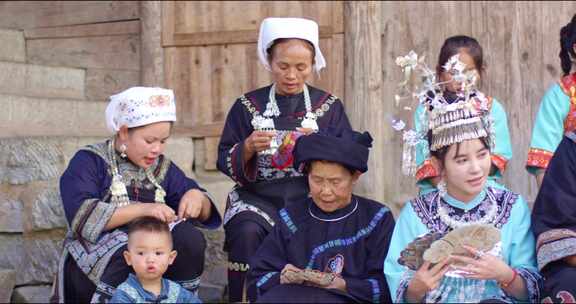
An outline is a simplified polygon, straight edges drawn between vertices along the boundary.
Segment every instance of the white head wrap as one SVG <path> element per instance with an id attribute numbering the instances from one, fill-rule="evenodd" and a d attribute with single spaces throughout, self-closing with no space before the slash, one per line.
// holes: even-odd
<path id="1" fill-rule="evenodd" d="M 265 18 L 261 23 L 258 41 L 258 56 L 261 62 L 267 70 L 271 70 L 268 60 L 267 50 L 276 39 L 285 38 L 296 38 L 305 40 L 310 42 L 315 47 L 314 69 L 318 72 L 326 66 L 326 61 L 321 52 L 319 45 L 319 28 L 317 23 L 312 20 L 300 18 L 274 18 Z"/>
<path id="2" fill-rule="evenodd" d="M 108 130 L 113 134 L 117 133 L 121 126 L 125 125 L 129 128 L 147 125 L 152 123 L 166 121 L 176 121 L 176 110 L 174 97 L 174 93 L 172 90 L 155 87 L 133 87 L 110 97 L 110 101 L 106 109 L 106 122 Z"/>

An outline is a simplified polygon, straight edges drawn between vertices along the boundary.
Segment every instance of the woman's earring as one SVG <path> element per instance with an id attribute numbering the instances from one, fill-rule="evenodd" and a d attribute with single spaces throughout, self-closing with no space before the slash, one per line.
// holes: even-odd
<path id="1" fill-rule="evenodd" d="M 446 182 L 445 183 L 444 179 L 441 179 L 437 185 L 437 188 L 439 192 L 440 197 L 444 198 L 445 197 L 447 193 Z"/>
<path id="2" fill-rule="evenodd" d="M 124 144 L 121 144 L 119 148 L 120 152 L 120 156 L 123 158 L 126 158 L 127 156 L 126 152 L 127 148 L 128 147 Z"/>

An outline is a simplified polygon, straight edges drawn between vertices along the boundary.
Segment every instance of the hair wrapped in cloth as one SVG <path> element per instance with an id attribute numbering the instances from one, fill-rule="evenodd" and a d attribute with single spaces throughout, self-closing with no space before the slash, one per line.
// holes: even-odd
<path id="1" fill-rule="evenodd" d="M 363 173 L 368 170 L 369 149 L 372 145 L 373 140 L 369 132 L 360 133 L 355 131 L 346 129 L 342 130 L 338 130 L 333 128 L 329 128 L 319 132 L 299 138 L 294 149 L 294 161 L 295 167 L 299 167 L 312 161 L 317 160 L 324 160 L 338 163 L 350 168 L 357 170 Z"/>

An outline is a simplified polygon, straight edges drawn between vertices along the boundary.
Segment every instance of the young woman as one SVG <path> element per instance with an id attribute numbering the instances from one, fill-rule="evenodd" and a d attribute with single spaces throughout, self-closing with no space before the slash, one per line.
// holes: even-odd
<path id="1" fill-rule="evenodd" d="M 174 246 L 179 255 L 166 273 L 166 277 L 177 282 L 196 295 L 203 269 L 206 241 L 197 226 L 214 229 L 222 223 L 216 208 L 206 194 L 194 180 L 187 178 L 179 168 L 162 154 L 176 118 L 176 111 L 173 91 L 159 88 L 134 87 L 111 97 L 106 112 L 107 125 L 113 136 L 104 142 L 83 147 L 74 155 L 60 180 L 60 190 L 64 209 L 70 230 L 64 242 L 64 251 L 60 261 L 58 277 L 54 284 L 53 302 L 88 303 L 108 302 L 118 285 L 126 280 L 132 270 L 123 257 L 127 242 L 126 226 L 130 221 L 143 216 L 152 216 L 168 223 L 181 219 L 186 221 L 178 223 L 172 230 Z"/>
<path id="2" fill-rule="evenodd" d="M 484 67 L 483 52 L 482 48 L 475 38 L 464 36 L 454 36 L 446 39 L 440 51 L 436 72 L 438 78 L 440 82 L 445 83 L 443 94 L 454 102 L 458 100 L 457 94 L 460 89 L 457 83 L 453 82 L 451 73 L 444 68 L 448 61 L 455 55 L 459 54 L 460 61 L 466 65 L 466 71 L 474 71 L 479 79 L 484 75 Z M 480 98 L 487 99 L 490 116 L 493 122 L 493 128 L 495 135 L 494 149 L 491 155 L 492 164 L 490 169 L 489 180 L 490 184 L 496 184 L 495 181 L 502 176 L 508 162 L 512 157 L 512 150 L 507 121 L 506 113 L 502 105 L 494 98 L 485 95 L 481 92 L 476 90 L 473 94 Z M 425 146 L 419 146 L 416 151 L 416 159 L 417 169 L 416 173 L 417 183 L 421 193 L 425 193 L 434 189 L 439 181 L 439 169 L 430 158 L 429 148 Z M 421 116 L 427 113 L 421 104 L 415 112 L 414 117 L 415 127 L 416 131 L 420 131 L 423 127 L 420 122 L 423 121 Z"/>
<path id="3" fill-rule="evenodd" d="M 536 269 L 535 242 L 530 226 L 530 210 L 521 196 L 501 187 L 495 187 L 488 182 L 493 163 L 489 132 L 485 123 L 488 112 L 473 99 L 431 109 L 428 114 L 435 118 L 430 125 L 428 144 L 431 148 L 431 159 L 446 186 L 445 191 L 433 190 L 407 202 L 402 210 L 395 227 L 384 269 L 391 293 L 396 302 L 479 302 L 484 300 L 495 301 L 524 301 L 535 302 L 539 300 L 539 287 L 541 280 Z M 455 255 L 434 265 L 426 262 L 415 272 L 398 263 L 402 251 L 416 238 L 429 233 L 445 233 L 470 224 L 489 224 L 499 229 L 502 242 L 491 251 L 483 252 L 471 247 L 465 249 L 477 259 Z M 455 262 L 466 265 L 456 267 Z"/>
<path id="4" fill-rule="evenodd" d="M 229 265 L 228 277 L 229 289 L 229 300 L 233 302 L 246 301 L 245 292 L 254 294 L 254 290 L 245 290 L 244 284 L 249 260 L 271 229 L 279 220 L 277 213 L 289 202 L 300 201 L 307 196 L 307 185 L 305 176 L 293 167 L 292 151 L 296 140 L 300 135 L 329 127 L 351 129 L 341 101 L 331 94 L 306 84 L 313 72 L 318 72 L 326 65 L 318 44 L 318 26 L 314 21 L 300 18 L 266 18 L 261 25 L 258 46 L 259 61 L 271 72 L 273 84 L 245 94 L 234 103 L 227 117 L 219 146 L 218 169 L 237 183 L 230 193 L 224 218 L 225 236 L 225 249 L 228 253 Z"/>
<path id="5" fill-rule="evenodd" d="M 559 56 L 560 57 L 563 76 L 558 83 L 552 85 L 542 98 L 539 110 L 537 114 L 532 133 L 532 137 L 527 159 L 526 166 L 528 172 L 534 175 L 540 188 L 544 174 L 553 155 L 564 134 L 576 129 L 576 73 L 574 73 L 574 61 L 576 57 L 576 16 L 575 14 L 570 23 L 566 24 L 560 31 L 560 44 L 561 50 Z"/>

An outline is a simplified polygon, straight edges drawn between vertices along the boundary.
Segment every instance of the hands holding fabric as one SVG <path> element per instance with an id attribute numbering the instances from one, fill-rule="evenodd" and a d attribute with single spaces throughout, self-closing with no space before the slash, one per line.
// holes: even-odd
<path id="1" fill-rule="evenodd" d="M 286 264 L 281 272 L 280 279 L 280 284 L 302 284 L 320 288 L 333 289 L 338 289 L 346 292 L 346 284 L 345 280 L 336 274 L 307 269 L 302 270 L 291 264 Z"/>
<path id="2" fill-rule="evenodd" d="M 429 261 L 425 261 L 412 278 L 407 289 L 406 298 L 411 302 L 420 302 L 427 292 L 436 288 L 439 286 L 445 273 L 450 270 L 449 259 L 445 259 L 430 268 L 431 264 Z"/>
<path id="3" fill-rule="evenodd" d="M 460 262 L 466 264 L 466 266 L 461 266 L 453 265 L 452 267 L 466 272 L 465 277 L 473 279 L 484 280 L 495 280 L 500 283 L 510 282 L 514 275 L 513 269 L 509 266 L 500 258 L 483 252 L 469 246 L 464 245 L 463 248 L 475 256 L 477 258 L 472 258 L 465 256 L 452 255 L 451 257 L 452 261 Z"/>

